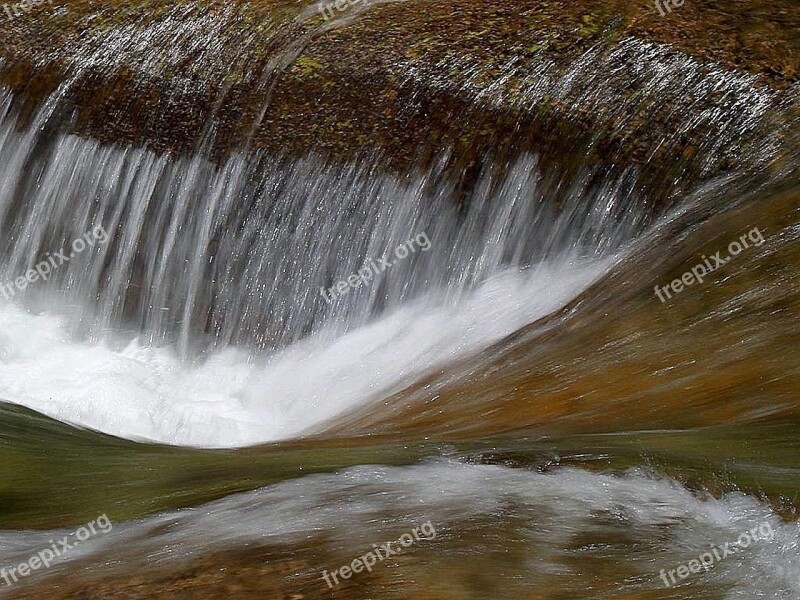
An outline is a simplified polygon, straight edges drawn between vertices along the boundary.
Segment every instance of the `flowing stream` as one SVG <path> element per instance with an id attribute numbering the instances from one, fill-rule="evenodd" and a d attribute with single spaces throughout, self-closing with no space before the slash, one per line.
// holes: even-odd
<path id="1" fill-rule="evenodd" d="M 637 167 L 561 169 L 558 161 L 529 150 L 506 162 L 489 156 L 469 189 L 458 189 L 448 149 L 402 173 L 385 169 L 381 155 L 363 154 L 344 164 L 320 154 L 287 159 L 245 147 L 219 162 L 202 152 L 178 157 L 125 143 L 107 144 L 69 132 L 64 86 L 32 115 L 23 115 L 12 91 L 0 88 L 0 398 L 4 399 L 2 439 L 10 474 L 0 496 L 10 526 L 0 532 L 0 560 L 16 565 L 96 512 L 113 517 L 113 531 L 93 536 L 47 570 L 0 591 L 81 597 L 81 579 L 135 594 L 137 571 L 151 573 L 153 586 L 198 564 L 233 563 L 229 579 L 244 587 L 266 575 L 276 582 L 272 597 L 316 598 L 328 593 L 321 576 L 430 520 L 437 533 L 340 588 L 349 598 L 587 598 L 681 598 L 800 598 L 800 534 L 794 516 L 800 447 L 797 423 L 798 257 L 797 150 L 775 122 L 796 100 L 796 87 L 781 98 L 730 72 L 702 70 L 697 60 L 669 55 L 655 45 L 623 40 L 613 57 L 590 51 L 558 79 L 546 63 L 524 96 L 534 103 L 545 87 L 601 111 L 587 72 L 614 86 L 618 72 L 597 70 L 639 52 L 638 77 L 658 102 L 661 92 L 738 97 L 721 114 L 690 104 L 678 116 L 685 125 L 718 122 L 721 132 L 697 154 L 702 169 L 662 183 L 686 192 L 659 205 Z M 753 243 L 720 272 L 662 304 L 652 292 L 743 235 Z M 759 526 L 770 535 L 669 587 L 659 576 Z M 59 511 L 37 488 L 36 471 L 74 493 Z M 221 597 L 225 584 L 212 578 L 204 584 Z M 731 168 L 721 176 L 712 168 L 725 160 Z M 740 148 L 737 136 L 758 141 Z"/>

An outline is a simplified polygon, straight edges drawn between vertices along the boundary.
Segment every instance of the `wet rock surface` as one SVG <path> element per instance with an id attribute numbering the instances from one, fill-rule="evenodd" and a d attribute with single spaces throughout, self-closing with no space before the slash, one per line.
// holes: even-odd
<path id="1" fill-rule="evenodd" d="M 326 22 L 315 5 L 280 2 L 78 2 L 46 4 L 1 25 L 2 80 L 37 105 L 57 88 L 79 112 L 73 130 L 110 142 L 127 141 L 170 152 L 191 153 L 203 147 L 218 156 L 246 146 L 265 149 L 274 155 L 301 155 L 313 150 L 347 160 L 360 153 L 377 150 L 394 166 L 406 166 L 428 155 L 431 148 L 452 147 L 464 166 L 477 163 L 487 151 L 512 154 L 531 149 L 547 154 L 573 149 L 584 161 L 587 153 L 618 164 L 643 163 L 655 153 L 672 163 L 695 158 L 707 132 L 720 123 L 702 118 L 670 147 L 663 148 L 659 140 L 677 126 L 675 114 L 715 112 L 723 117 L 743 108 L 732 106 L 724 88 L 710 86 L 701 99 L 687 94 L 660 97 L 652 77 L 674 77 L 677 73 L 657 72 L 681 54 L 687 78 L 736 79 L 769 104 L 777 103 L 798 79 L 800 10 L 795 2 L 690 1 L 662 17 L 652 3 L 585 0 L 580 2 L 498 3 L 489 0 L 445 2 L 414 1 L 351 5 Z M 580 79 L 591 68 L 606 68 L 606 77 Z M 640 111 L 643 102 L 657 102 L 651 111 Z"/>

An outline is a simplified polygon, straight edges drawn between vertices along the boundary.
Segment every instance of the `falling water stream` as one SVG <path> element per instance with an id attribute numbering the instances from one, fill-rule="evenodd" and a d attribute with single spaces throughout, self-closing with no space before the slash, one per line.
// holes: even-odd
<path id="1" fill-rule="evenodd" d="M 799 229 L 794 148 L 774 123 L 796 99 L 796 88 L 780 98 L 741 77 L 665 51 L 655 44 L 623 40 L 610 57 L 592 49 L 564 73 L 544 62 L 522 97 L 534 104 L 544 91 L 624 118 L 589 87 L 600 76 L 611 88 L 619 71 L 599 69 L 635 54 L 648 101 L 659 103 L 668 94 L 719 95 L 726 111 L 686 105 L 677 137 L 701 123 L 717 123 L 720 133 L 698 152 L 699 170 L 671 183 L 687 192 L 669 203 L 654 204 L 637 168 L 588 165 L 568 172 L 529 149 L 507 163 L 489 156 L 467 193 L 457 192 L 450 149 L 399 173 L 384 167 L 382 155 L 364 153 L 343 164 L 323 154 L 279 158 L 246 146 L 219 162 L 203 152 L 210 126 L 194 155 L 176 156 L 125 143 L 110 144 L 69 132 L 66 83 L 32 115 L 23 115 L 12 91 L 0 88 L 0 395 L 6 402 L 1 436 L 15 488 L 3 486 L 0 501 L 14 527 L 0 531 L 0 560 L 12 566 L 71 531 L 35 481 L 35 474 L 88 494 L 61 507 L 71 523 L 94 508 L 114 518 L 113 531 L 89 539 L 49 570 L 0 593 L 81 597 L 83 580 L 134 593 L 139 585 L 169 585 L 193 565 L 228 564 L 232 588 L 210 576 L 205 589 L 248 598 L 260 576 L 276 582 L 265 597 L 322 598 L 329 592 L 320 576 L 429 520 L 437 534 L 338 589 L 344 598 L 800 598 L 800 537 L 787 491 L 799 481 L 796 390 Z M 705 283 L 662 305 L 652 292 L 756 226 L 764 238 Z M 773 535 L 670 588 L 658 576 L 764 523 Z M 331 300 L 322 292 L 377 263 L 386 266 Z M 63 250 L 68 259 L 23 288 L 14 282 Z M 101 234 L 77 251 L 73 241 L 100 230 Z M 729 172 L 709 176 L 724 158 Z"/>

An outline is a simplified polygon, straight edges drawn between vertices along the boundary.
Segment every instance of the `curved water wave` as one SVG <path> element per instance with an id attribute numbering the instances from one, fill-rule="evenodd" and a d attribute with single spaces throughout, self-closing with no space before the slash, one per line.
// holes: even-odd
<path id="1" fill-rule="evenodd" d="M 205 553 L 222 558 L 231 549 L 248 546 L 260 562 L 287 566 L 286 581 L 295 592 L 315 594 L 324 570 L 330 572 L 428 522 L 427 536 L 376 564 L 375 571 L 345 582 L 344 589 L 381 597 L 412 596 L 444 580 L 450 585 L 465 585 L 479 573 L 502 573 L 501 577 L 481 578 L 485 595 L 508 599 L 530 590 L 557 586 L 570 599 L 589 587 L 657 598 L 696 597 L 733 599 L 762 597 L 790 599 L 800 594 L 800 532 L 796 524 L 786 524 L 765 505 L 736 492 L 720 498 L 698 498 L 677 482 L 635 470 L 618 477 L 569 468 L 546 473 L 440 460 L 411 467 L 358 466 L 332 475 L 316 475 L 233 496 L 203 506 L 131 522 L 116 523 L 110 533 L 92 537 L 49 570 L 53 585 L 72 587 L 65 574 L 71 561 L 79 561 L 85 569 L 113 563 L 115 567 L 103 569 L 103 577 L 122 590 L 137 582 L 132 573 L 144 568 L 162 578 L 162 569 L 176 573 Z M 0 534 L 1 560 L 12 564 L 70 530 Z M 720 557 L 710 568 L 676 580 L 681 584 L 677 590 L 667 589 L 659 572 L 674 570 L 715 547 Z M 723 550 L 757 527 L 756 538 L 723 559 Z M 303 548 L 313 542 L 318 552 L 281 556 L 276 547 Z M 626 567 L 609 571 L 609 564 Z"/>
<path id="2" fill-rule="evenodd" d="M 233 156 L 222 168 L 199 157 L 174 159 L 145 149 L 111 146 L 74 136 L 24 129 L 6 94 L 0 148 L 0 230 L 8 232 L 0 251 L 6 256 L 3 295 L 43 315 L 27 316 L 6 305 L 0 396 L 64 420 L 129 438 L 205 446 L 243 445 L 292 436 L 351 407 L 402 389 L 424 374 L 478 351 L 569 301 L 604 270 L 655 217 L 637 189 L 636 169 L 604 172 L 587 168 L 567 181 L 557 169 L 540 167 L 536 155 L 522 155 L 512 164 L 490 163 L 455 204 L 458 177 L 452 177 L 448 152 L 430 170 L 416 169 L 401 177 L 381 170 L 380 157 L 366 157 L 343 167 L 314 156 L 293 160 Z M 18 278 L 50 260 L 46 280 L 19 286 Z M 105 233 L 79 252 L 71 251 L 76 241 L 97 230 Z M 35 128 L 51 119 L 46 110 L 34 118 Z"/>

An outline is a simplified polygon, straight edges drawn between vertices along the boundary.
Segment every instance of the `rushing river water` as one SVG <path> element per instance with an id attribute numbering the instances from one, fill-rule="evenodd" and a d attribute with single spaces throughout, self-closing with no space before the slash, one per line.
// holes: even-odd
<path id="1" fill-rule="evenodd" d="M 279 158 L 245 148 L 220 162 L 199 151 L 180 158 L 124 143 L 108 144 L 67 132 L 66 84 L 32 115 L 23 115 L 11 91 L 0 89 L 0 395 L 3 405 L 0 560 L 15 566 L 100 514 L 110 516 L 114 529 L 94 534 L 44 569 L 0 589 L 17 597 L 159 597 L 159 588 L 176 597 L 385 598 L 669 598 L 800 599 L 800 533 L 795 519 L 800 476 L 797 395 L 800 232 L 797 182 L 796 87 L 779 96 L 748 79 L 650 45 L 625 39 L 610 57 L 590 51 L 557 79 L 546 63 L 522 97 L 535 104 L 545 90 L 621 120 L 589 84 L 617 85 L 618 71 L 599 71 L 639 53 L 638 78 L 651 102 L 670 94 L 718 95 L 723 111 L 692 103 L 677 113 L 685 135 L 700 123 L 720 129 L 697 153 L 696 164 L 654 185 L 639 168 L 588 164 L 569 171 L 529 150 L 506 162 L 487 157 L 470 187 L 459 189 L 448 149 L 400 174 L 369 153 L 343 164 L 321 155 Z M 427 522 L 436 532 L 329 591 L 322 576 Z M 706 278 L 661 302 L 655 292 L 698 264 L 708 265 Z M 689 562 L 746 535 L 750 542 L 696 570 Z M 654 203 L 653 192 L 674 186 L 682 196 Z M 705 259 L 719 252 L 731 259 L 716 272 Z"/>

